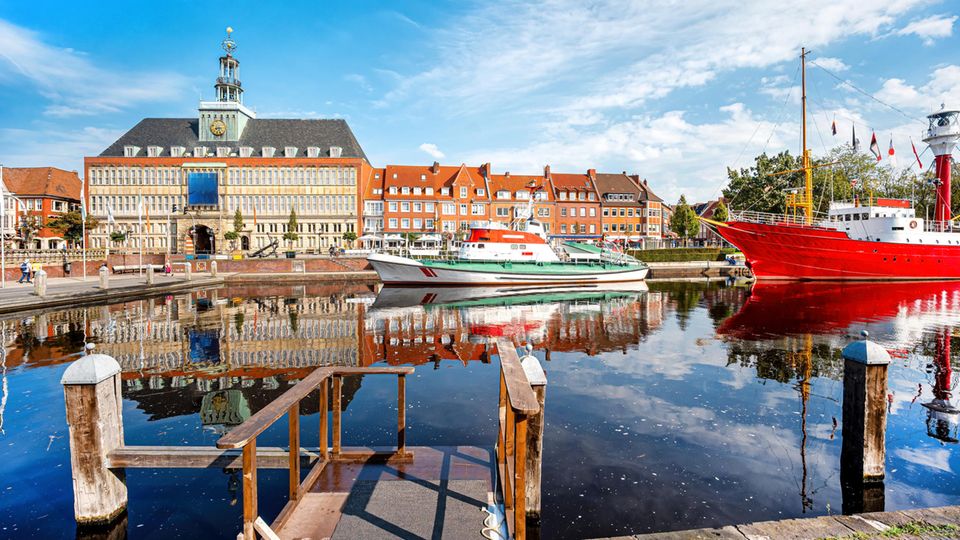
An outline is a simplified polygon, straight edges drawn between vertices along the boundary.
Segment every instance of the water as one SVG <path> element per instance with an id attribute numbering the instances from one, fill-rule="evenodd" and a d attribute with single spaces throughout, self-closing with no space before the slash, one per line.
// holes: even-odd
<path id="1" fill-rule="evenodd" d="M 840 483 L 842 347 L 864 330 L 896 356 L 889 370 L 887 456 L 884 506 L 888 510 L 960 503 L 960 468 L 956 416 L 934 414 L 922 404 L 945 398 L 957 383 L 955 330 L 960 324 L 960 284 L 785 285 L 754 289 L 702 283 L 673 283 L 601 293 L 567 292 L 486 299 L 466 290 L 407 290 L 387 292 L 375 302 L 373 288 L 362 285 L 230 288 L 99 307 L 68 310 L 0 322 L 6 353 L 0 409 L 0 538 L 74 538 L 69 457 L 60 376 L 86 339 L 122 362 L 125 436 L 128 444 L 212 446 L 220 435 L 293 385 L 316 365 L 415 364 L 418 371 L 407 380 L 408 445 L 493 445 L 499 360 L 486 349 L 484 338 L 503 335 L 532 343 L 548 374 L 543 471 L 543 537 L 552 538 L 593 537 L 839 513 L 854 500 Z M 235 537 L 241 523 L 239 476 L 236 471 L 148 469 L 127 471 L 130 504 L 125 526 L 131 538 Z M 395 443 L 395 378 L 370 376 L 345 380 L 344 445 L 389 445 Z M 260 513 L 272 518 L 285 501 L 286 471 L 260 470 Z M 309 399 L 302 404 L 303 445 L 317 440 L 317 405 Z M 258 440 L 260 445 L 284 445 L 286 422 L 281 420 Z"/>

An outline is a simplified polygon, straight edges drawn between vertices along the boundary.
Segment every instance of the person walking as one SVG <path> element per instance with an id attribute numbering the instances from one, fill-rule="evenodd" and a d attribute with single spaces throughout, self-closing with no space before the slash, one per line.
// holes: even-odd
<path id="1" fill-rule="evenodd" d="M 32 283 L 30 275 L 31 268 L 29 260 L 25 260 L 20 264 L 21 275 L 20 280 L 19 278 L 18 283 L 23 283 L 25 279 L 27 283 Z"/>

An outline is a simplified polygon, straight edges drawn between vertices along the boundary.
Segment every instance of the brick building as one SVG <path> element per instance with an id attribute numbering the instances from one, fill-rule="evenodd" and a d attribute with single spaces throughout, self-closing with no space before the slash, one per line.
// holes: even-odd
<path id="1" fill-rule="evenodd" d="M 261 119 L 244 104 L 238 61 L 232 54 L 236 47 L 229 34 L 222 44 L 226 54 L 220 57 L 215 101 L 201 101 L 196 118 L 145 118 L 96 157 L 85 157 L 85 176 L 90 212 L 103 223 L 91 235 L 89 247 L 107 247 L 112 230 L 129 232 L 125 246 L 147 252 L 224 253 L 231 249 L 223 235 L 233 229 L 233 215 L 239 208 L 246 222 L 236 247 L 251 251 L 277 241 L 283 249 L 288 244 L 282 240 L 291 210 L 297 211 L 299 239 L 291 246 L 298 251 L 321 251 L 333 244 L 343 244 L 342 234 L 360 230 L 359 180 L 369 177 L 372 168 L 346 121 L 337 119 Z"/>
<path id="2" fill-rule="evenodd" d="M 526 208 L 530 199 L 532 189 L 534 201 L 532 210 L 534 218 L 544 225 L 544 230 L 549 234 L 553 234 L 555 230 L 555 203 L 553 199 L 552 192 L 546 184 L 545 178 L 539 175 L 515 175 L 508 172 L 501 175 L 493 174 L 489 176 L 489 181 L 492 211 L 491 212 L 493 221 L 508 223 L 517 218 L 526 219 Z"/>
<path id="3" fill-rule="evenodd" d="M 545 166 L 544 177 L 548 182 L 553 193 L 556 209 L 554 238 L 562 239 L 597 240 L 601 238 L 601 207 L 594 183 L 595 171 L 591 170 L 584 174 L 552 173 L 549 166 Z"/>
<path id="4" fill-rule="evenodd" d="M 5 186 L 6 206 L 4 229 L 8 240 L 15 246 L 22 249 L 59 249 L 64 247 L 64 240 L 57 231 L 50 229 L 47 225 L 51 219 L 70 211 L 80 209 L 81 181 L 76 171 L 67 171 L 52 167 L 12 168 L 3 167 L 3 182 Z M 24 223 L 36 223 L 39 229 L 24 237 Z"/>

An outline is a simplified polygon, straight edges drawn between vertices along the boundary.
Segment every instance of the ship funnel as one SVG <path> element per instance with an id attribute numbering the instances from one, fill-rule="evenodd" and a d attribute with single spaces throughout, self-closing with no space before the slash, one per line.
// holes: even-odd
<path id="1" fill-rule="evenodd" d="M 952 153 L 960 138 L 960 111 L 954 110 L 946 110 L 942 107 L 938 112 L 928 115 L 929 126 L 922 141 L 928 144 L 936 159 L 936 171 L 938 180 L 935 216 L 935 220 L 941 222 L 948 222 L 953 218 L 950 206 L 951 196 L 951 171 Z"/>

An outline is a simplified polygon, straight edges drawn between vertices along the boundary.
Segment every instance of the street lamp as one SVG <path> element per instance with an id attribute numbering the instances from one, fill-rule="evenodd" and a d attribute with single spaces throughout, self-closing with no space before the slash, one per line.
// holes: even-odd
<path id="1" fill-rule="evenodd" d="M 175 241 L 176 237 L 171 228 L 171 221 L 170 217 L 178 211 L 178 204 L 173 204 L 170 211 L 167 215 L 167 223 L 168 245 L 168 256 L 172 255 L 173 245 Z"/>

